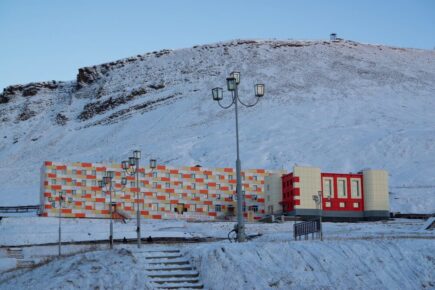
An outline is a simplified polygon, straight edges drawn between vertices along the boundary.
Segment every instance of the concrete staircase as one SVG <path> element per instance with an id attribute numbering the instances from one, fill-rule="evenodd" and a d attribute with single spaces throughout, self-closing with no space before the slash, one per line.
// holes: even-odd
<path id="1" fill-rule="evenodd" d="M 28 260 L 24 259 L 24 255 L 22 249 L 20 248 L 8 248 L 7 251 L 7 256 L 10 258 L 16 258 L 17 268 L 29 268 L 34 266 L 35 264 L 36 263 L 32 260 Z"/>
<path id="2" fill-rule="evenodd" d="M 198 271 L 191 265 L 189 260 L 181 254 L 180 250 L 174 249 L 163 249 L 159 250 L 150 250 L 142 252 L 145 263 L 146 272 L 151 285 L 156 289 L 204 289 L 203 285 L 200 280 Z"/>

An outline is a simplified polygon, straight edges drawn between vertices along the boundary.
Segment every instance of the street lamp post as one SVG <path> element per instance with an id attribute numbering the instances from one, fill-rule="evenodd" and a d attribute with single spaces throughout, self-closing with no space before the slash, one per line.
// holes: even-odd
<path id="1" fill-rule="evenodd" d="M 110 198 L 109 199 L 109 204 L 110 224 L 110 232 L 109 239 L 110 249 L 113 249 L 113 217 L 112 206 L 113 208 L 112 199 L 112 181 L 114 177 L 114 172 L 112 171 L 106 171 L 104 174 L 103 179 L 98 181 L 99 185 L 99 186 L 102 190 L 109 191 Z"/>
<path id="2" fill-rule="evenodd" d="M 58 226 L 58 255 L 61 256 L 61 221 L 62 217 L 61 213 L 62 209 L 62 204 L 64 197 L 62 190 L 59 194 L 59 206 L 58 217 L 59 221 Z"/>
<path id="3" fill-rule="evenodd" d="M 318 210 L 320 226 L 320 240 L 323 241 L 323 237 L 322 220 L 322 191 L 318 191 L 318 193 L 317 195 L 313 195 L 312 197 L 316 204 L 316 209 Z"/>
<path id="4" fill-rule="evenodd" d="M 137 234 L 137 245 L 140 249 L 141 241 L 141 230 L 140 219 L 139 196 L 140 189 L 139 184 L 139 161 L 141 157 L 141 151 L 135 150 L 133 152 L 133 156 L 128 159 L 129 160 L 122 161 L 122 167 L 126 174 L 132 176 L 136 176 L 136 204 L 137 226 L 136 230 Z M 150 168 L 153 170 L 156 166 L 156 159 L 150 159 Z M 144 173 L 145 175 L 145 170 Z"/>
<path id="5" fill-rule="evenodd" d="M 234 103 L 235 109 L 236 133 L 236 144 L 237 152 L 236 167 L 237 183 L 236 187 L 237 199 L 237 238 L 238 242 L 244 242 L 246 238 L 245 233 L 243 210 L 243 197 L 242 193 L 241 172 L 241 163 L 239 153 L 239 143 L 238 120 L 238 103 L 246 107 L 252 107 L 256 105 L 260 99 L 260 98 L 264 96 L 265 88 L 265 84 L 258 84 L 254 85 L 256 100 L 253 104 L 249 104 L 245 103 L 239 98 L 238 93 L 238 86 L 240 83 L 240 72 L 232 72 L 228 78 L 226 79 L 227 83 L 227 88 L 231 93 L 231 103 L 226 106 L 221 104 L 221 100 L 223 100 L 223 89 L 219 87 L 213 88 L 212 91 L 213 100 L 218 102 L 219 106 L 225 109 L 229 109 Z"/>

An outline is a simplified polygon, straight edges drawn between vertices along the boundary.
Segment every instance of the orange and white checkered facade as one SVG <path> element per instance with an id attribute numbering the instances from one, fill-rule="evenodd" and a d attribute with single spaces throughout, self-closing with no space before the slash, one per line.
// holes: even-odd
<path id="1" fill-rule="evenodd" d="M 134 176 L 125 175 L 120 164 L 106 165 L 102 164 L 77 162 L 67 164 L 47 161 L 43 164 L 41 171 L 41 211 L 43 216 L 55 216 L 59 214 L 60 194 L 64 197 L 61 211 L 62 217 L 93 218 L 110 218 L 109 204 L 110 196 L 109 191 L 102 190 L 98 185 L 98 180 L 102 179 L 105 171 L 114 171 L 115 175 L 113 180 L 112 199 L 114 206 L 112 210 L 123 217 L 131 218 L 136 216 L 136 207 L 138 202 L 141 216 L 148 219 L 181 219 L 200 220 L 231 219 L 236 213 L 236 171 L 232 168 L 215 168 L 211 169 L 200 167 L 182 167 L 178 168 L 160 165 L 152 171 L 146 167 L 139 170 L 139 187 Z M 242 172 L 242 183 L 245 200 L 244 205 L 244 215 L 250 220 L 257 220 L 265 215 L 265 177 L 273 173 L 262 169 L 251 169 Z M 120 179 L 125 176 L 128 180 L 127 185 L 123 186 Z M 278 196 L 282 192 L 276 192 Z"/>

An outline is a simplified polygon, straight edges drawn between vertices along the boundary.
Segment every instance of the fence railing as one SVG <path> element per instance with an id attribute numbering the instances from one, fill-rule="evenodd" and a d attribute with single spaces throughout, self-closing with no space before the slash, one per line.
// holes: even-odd
<path id="1" fill-rule="evenodd" d="M 306 238 L 304 239 L 308 239 L 309 234 L 312 234 L 312 238 L 314 239 L 314 234 L 317 233 L 320 235 L 321 231 L 321 222 L 320 218 L 317 219 L 303 222 L 297 223 L 294 224 L 294 240 L 301 239 L 303 235 Z"/>
<path id="2" fill-rule="evenodd" d="M 40 208 L 40 206 L 38 205 L 28 205 L 26 206 L 0 206 L 0 213 L 18 213 L 34 211 L 38 211 Z"/>

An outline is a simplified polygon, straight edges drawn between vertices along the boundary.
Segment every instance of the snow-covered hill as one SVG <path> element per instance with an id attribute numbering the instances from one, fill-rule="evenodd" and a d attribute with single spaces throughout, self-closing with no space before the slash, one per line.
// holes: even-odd
<path id="1" fill-rule="evenodd" d="M 211 99 L 211 88 L 225 85 L 225 79 L 232 70 L 239 70 L 242 75 L 240 95 L 248 100 L 253 97 L 253 85 L 258 82 L 266 83 L 266 96 L 256 107 L 240 109 L 241 159 L 243 168 L 291 169 L 294 164 L 320 166 L 323 171 L 357 171 L 364 168 L 384 168 L 390 172 L 391 206 L 393 211 L 412 212 L 435 212 L 435 120 L 434 116 L 435 92 L 435 51 L 416 50 L 364 44 L 348 41 L 267 41 L 239 40 L 172 51 L 167 49 L 106 64 L 80 69 L 76 81 L 39 83 L 6 88 L 0 98 L 0 205 L 37 203 L 39 191 L 39 168 L 44 160 L 69 161 L 119 161 L 127 157 L 133 149 L 141 148 L 145 160 L 155 156 L 161 163 L 175 165 L 233 166 L 235 157 L 234 110 L 221 110 Z"/>

